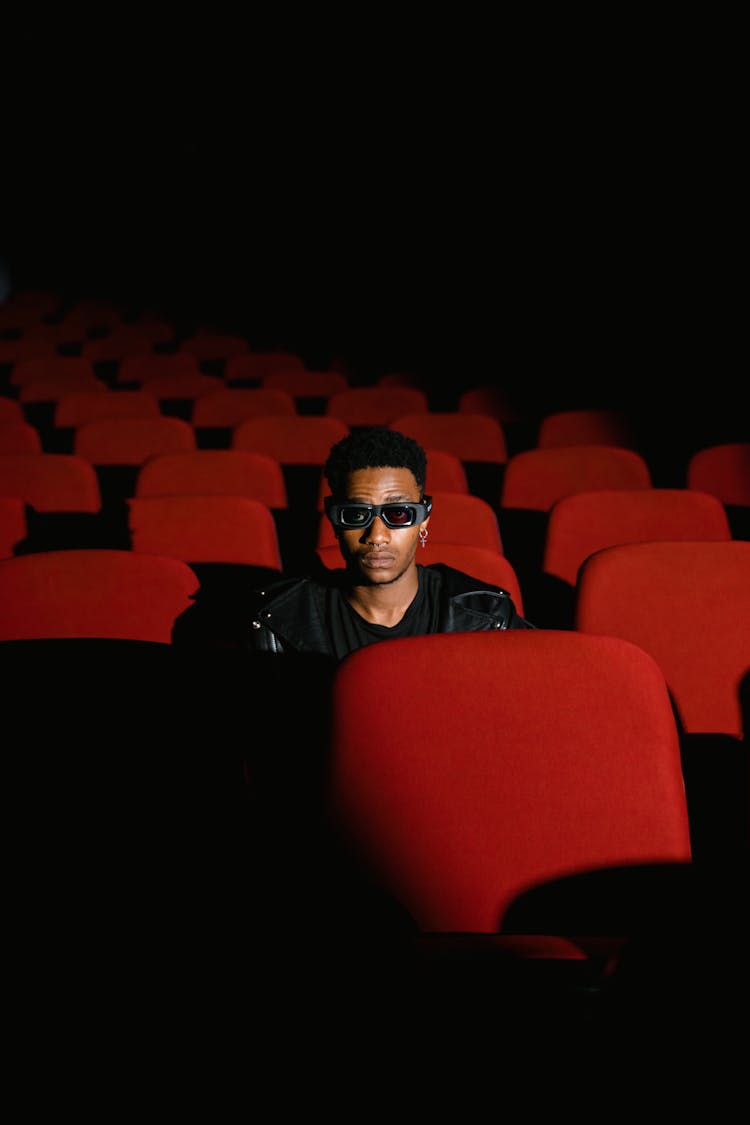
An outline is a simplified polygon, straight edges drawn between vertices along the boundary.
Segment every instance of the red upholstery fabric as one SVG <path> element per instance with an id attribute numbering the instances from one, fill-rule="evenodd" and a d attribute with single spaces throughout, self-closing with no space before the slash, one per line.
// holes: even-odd
<path id="1" fill-rule="evenodd" d="M 178 418 L 161 416 L 156 418 L 140 417 L 129 417 L 97 419 L 79 426 L 75 431 L 73 442 L 74 453 L 96 465 L 142 465 L 148 458 L 157 454 L 196 449 L 196 441 L 193 427 L 187 422 Z"/>
<path id="2" fill-rule="evenodd" d="M 282 509 L 287 507 L 286 485 L 282 469 L 278 461 L 265 455 L 242 450 L 195 450 L 157 455 L 145 462 L 139 471 L 135 488 L 136 497 L 175 495 L 200 495 L 217 494 L 243 496 L 258 500 L 271 508 Z"/>
<path id="3" fill-rule="evenodd" d="M 510 457 L 505 467 L 501 489 L 500 506 L 548 512 L 556 501 L 564 496 L 586 491 L 610 489 L 643 489 L 652 487 L 650 470 L 645 460 L 638 452 L 612 446 L 592 445 L 523 450 Z"/>
<path id="4" fill-rule="evenodd" d="M 53 357 L 57 354 L 55 344 L 51 341 L 33 337 L 21 337 L 17 339 L 0 339 L 0 364 L 16 364 L 27 359 L 32 359 L 44 357 Z"/>
<path id="5" fill-rule="evenodd" d="M 718 498 L 726 505 L 750 507 L 750 441 L 716 445 L 696 451 L 688 461 L 686 476 L 687 487 L 710 493 Z"/>
<path id="6" fill-rule="evenodd" d="M 158 399 L 195 399 L 223 388 L 223 380 L 218 377 L 202 373 L 177 372 L 173 374 L 163 374 L 148 376 L 141 380 L 140 386 Z"/>
<path id="7" fill-rule="evenodd" d="M 263 503 L 246 497 L 219 495 L 132 498 L 127 501 L 132 548 L 136 552 L 174 557 L 190 563 L 230 563 L 269 568 L 281 571 L 282 567 L 275 522 L 271 510 Z"/>
<path id="8" fill-rule="evenodd" d="M 557 411 L 544 416 L 540 421 L 537 434 L 536 448 L 547 448 L 585 444 L 611 445 L 626 448 L 636 449 L 638 444 L 631 422 L 624 412 L 612 409 L 593 409 L 586 409 Z"/>
<path id="9" fill-rule="evenodd" d="M 356 651 L 338 667 L 333 693 L 331 792 L 333 806 L 381 880 L 425 931 L 496 932 L 516 896 L 553 879 L 620 866 L 688 862 L 691 854 L 678 735 L 662 672 L 649 655 L 622 639 L 551 630 L 441 634 L 383 642 Z"/>
<path id="10" fill-rule="evenodd" d="M 732 540 L 723 542 L 658 542 L 613 546 L 597 553 L 584 562 L 578 577 L 575 627 L 582 632 L 622 637 L 650 653 L 662 670 L 687 733 L 719 733 L 742 737 L 742 716 L 738 688 L 750 665 L 750 542 Z"/>
<path id="11" fill-rule="evenodd" d="M 89 359 L 79 356 L 61 356 L 56 354 L 52 356 L 41 356 L 20 361 L 15 364 L 10 375 L 10 384 L 19 388 L 40 380 L 65 379 L 80 380 L 84 377 L 91 379 L 95 377 L 93 365 Z"/>
<path id="12" fill-rule="evenodd" d="M 17 546 L 27 535 L 27 525 L 25 504 L 22 499 L 14 497 L 0 497 L 0 558 L 12 557 Z"/>
<path id="13" fill-rule="evenodd" d="M 426 494 L 444 493 L 448 492 L 469 493 L 469 486 L 465 468 L 460 458 L 448 451 L 431 448 L 427 448 L 427 470 L 425 488 Z"/>
<path id="14" fill-rule="evenodd" d="M 550 510 L 546 531 L 543 570 L 574 586 L 579 568 L 586 557 L 603 548 L 618 544 L 658 540 L 726 540 L 732 538 L 726 511 L 717 498 L 705 493 L 683 489 L 606 490 L 581 493 L 561 498 Z"/>
<path id="15" fill-rule="evenodd" d="M 92 362 L 109 361 L 118 361 L 129 355 L 145 354 L 151 351 L 155 344 L 173 341 L 175 333 L 168 323 L 160 321 L 138 324 L 123 324 L 117 327 L 107 336 L 86 340 L 82 345 L 81 354 Z"/>
<path id="16" fill-rule="evenodd" d="M 64 396 L 72 392 L 81 391 L 92 393 L 103 392 L 107 390 L 106 385 L 93 374 L 71 372 L 59 373 L 24 383 L 19 388 L 19 399 L 20 403 L 57 402 Z"/>
<path id="17" fill-rule="evenodd" d="M 24 421 L 0 421 L 0 452 L 7 453 L 41 453 L 43 449 L 40 433 L 35 427 Z"/>
<path id="18" fill-rule="evenodd" d="M 335 393 L 348 387 L 348 380 L 341 371 L 313 371 L 305 369 L 288 369 L 271 371 L 262 378 L 262 385 L 268 388 L 285 390 L 296 398 L 326 398 Z"/>
<path id="19" fill-rule="evenodd" d="M 250 381 L 254 382 L 263 380 L 265 376 L 273 372 L 290 370 L 305 371 L 304 360 L 296 354 L 284 351 L 269 351 L 267 352 L 251 352 L 229 357 L 226 361 L 224 372 L 224 378 L 227 383 Z"/>
<path id="20" fill-rule="evenodd" d="M 150 378 L 170 375 L 201 374 L 199 360 L 188 352 L 158 353 L 149 351 L 138 355 L 126 355 L 120 362 L 116 378 L 116 383 L 132 383 L 141 384 Z"/>
<path id="21" fill-rule="evenodd" d="M 72 638 L 107 638 L 170 643 L 172 627 L 176 618 L 187 609 L 198 587 L 198 580 L 188 565 L 178 559 L 141 555 L 133 552 L 103 549 L 40 551 L 0 561 L 0 640 Z"/>
<path id="22" fill-rule="evenodd" d="M 441 449 L 452 453 L 464 462 L 487 462 L 504 464 L 508 457 L 505 435 L 500 423 L 494 418 L 484 414 L 476 414 L 460 411 L 444 411 L 440 412 L 415 412 L 404 414 L 394 419 L 391 427 L 413 438 L 425 448 Z"/>
<path id="23" fill-rule="evenodd" d="M 56 401 L 53 419 L 55 426 L 74 428 L 87 422 L 101 418 L 122 417 L 154 417 L 160 414 L 159 402 L 156 396 L 144 390 L 106 390 L 102 391 L 82 391 L 66 393 Z"/>
<path id="24" fill-rule="evenodd" d="M 44 453 L 0 453 L 0 495 L 20 498 L 32 505 L 38 512 L 75 512 L 96 513 L 101 510 L 101 494 L 96 472 L 92 464 L 84 458 L 75 455 Z"/>
<path id="25" fill-rule="evenodd" d="M 340 420 L 320 415 L 296 415 L 292 416 L 275 416 L 247 419 L 234 428 L 231 441 L 232 448 L 257 452 L 273 457 L 282 464 L 323 465 L 333 444 L 350 433 L 348 426 Z"/>
<path id="26" fill-rule="evenodd" d="M 285 391 L 260 388 L 226 387 L 198 397 L 194 403 L 192 415 L 193 425 L 197 427 L 233 427 L 248 418 L 275 415 L 290 415 L 296 413 L 296 404 L 292 396 Z"/>
<path id="27" fill-rule="evenodd" d="M 417 388 L 390 386 L 372 386 L 370 387 L 352 387 L 336 392 L 329 397 L 326 404 L 326 414 L 342 419 L 349 426 L 388 425 L 397 417 L 406 413 L 428 411 L 428 399 L 425 392 Z"/>
<path id="28" fill-rule="evenodd" d="M 496 386 L 478 386 L 464 391 L 460 394 L 457 405 L 458 410 L 462 412 L 485 414 L 496 419 L 499 423 L 508 422 L 516 422 L 520 420 L 523 413 L 513 398 L 511 393 Z"/>
<path id="29" fill-rule="evenodd" d="M 15 399 L 0 395 L 0 424 L 4 424 L 8 422 L 21 422 L 25 420 L 23 409 L 19 402 Z"/>

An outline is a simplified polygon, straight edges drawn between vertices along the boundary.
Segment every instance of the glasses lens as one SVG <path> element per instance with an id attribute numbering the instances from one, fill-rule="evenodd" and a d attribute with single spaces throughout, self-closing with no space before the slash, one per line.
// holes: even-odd
<path id="1" fill-rule="evenodd" d="M 340 522 L 347 527 L 361 527 L 366 526 L 370 519 L 370 510 L 367 506 L 350 505 L 340 508 L 339 515 Z"/>
<path id="2" fill-rule="evenodd" d="M 385 505 L 382 510 L 383 517 L 389 526 L 396 528 L 410 526 L 413 524 L 415 517 L 415 510 L 413 506 L 399 504 Z"/>

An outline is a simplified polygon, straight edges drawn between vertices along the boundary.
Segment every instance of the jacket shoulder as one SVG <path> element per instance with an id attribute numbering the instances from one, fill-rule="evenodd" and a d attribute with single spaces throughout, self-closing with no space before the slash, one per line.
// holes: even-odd
<path id="1" fill-rule="evenodd" d="M 462 618 L 479 616 L 494 622 L 494 627 L 505 628 L 534 628 L 535 626 L 519 615 L 510 593 L 502 587 L 480 580 L 466 573 L 446 565 L 437 563 L 424 567 L 428 579 L 437 589 L 445 607 L 445 626 L 448 631 L 458 627 L 458 623 Z"/>
<path id="2" fill-rule="evenodd" d="M 442 563 L 434 563 L 425 566 L 424 571 L 428 574 L 434 576 L 430 580 L 437 583 L 447 596 L 483 591 L 503 594 L 510 596 L 507 591 L 496 585 L 484 581 L 457 569 Z"/>
<path id="3" fill-rule="evenodd" d="M 253 594 L 254 608 L 258 609 L 295 603 L 299 600 L 307 600 L 324 597 L 324 589 L 317 581 L 305 576 L 294 576 L 281 578 L 254 589 Z"/>

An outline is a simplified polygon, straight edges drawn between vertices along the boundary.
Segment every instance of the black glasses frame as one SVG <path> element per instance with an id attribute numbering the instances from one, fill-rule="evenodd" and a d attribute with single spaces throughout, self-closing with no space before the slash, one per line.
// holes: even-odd
<path id="1" fill-rule="evenodd" d="M 354 502 L 335 503 L 331 496 L 324 498 L 326 515 L 337 530 L 366 530 L 378 516 L 388 528 L 398 530 L 407 528 L 423 522 L 430 514 L 432 507 L 432 497 L 424 496 L 422 502 L 408 502 L 394 501 L 378 505 Z M 388 509 L 408 509 L 412 517 L 409 523 L 394 523 L 389 520 Z M 357 509 L 367 513 L 366 522 L 349 523 L 342 517 L 346 509 Z"/>

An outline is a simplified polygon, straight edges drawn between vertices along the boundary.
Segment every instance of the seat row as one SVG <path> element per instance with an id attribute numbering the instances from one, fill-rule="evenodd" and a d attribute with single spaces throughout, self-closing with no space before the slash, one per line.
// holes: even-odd
<path id="1" fill-rule="evenodd" d="M 530 631 L 531 640 L 514 641 L 511 634 L 477 634 L 420 641 L 419 645 L 385 642 L 356 657 L 363 670 L 343 673 L 356 715 L 338 694 L 337 738 L 362 742 L 362 699 L 386 699 L 389 705 L 375 710 L 399 714 L 398 737 L 376 738 L 371 715 L 365 741 L 394 750 L 402 737 L 442 755 L 454 732 L 462 747 L 454 761 L 464 761 L 468 744 L 482 755 L 491 745 L 505 775 L 516 776 L 507 759 L 525 745 L 519 730 L 533 727 L 542 741 L 532 753 L 537 768 L 554 769 L 562 746 L 588 715 L 588 731 L 581 745 L 600 748 L 589 762 L 591 784 L 603 782 L 613 767 L 608 731 L 614 715 L 618 745 L 628 745 L 634 786 L 647 792 L 638 762 L 654 750 L 640 726 L 648 709 L 637 665 L 646 664 L 664 696 L 660 731 L 675 730 L 682 749 L 688 800 L 695 810 L 691 841 L 700 858 L 712 862 L 731 836 L 733 849 L 748 844 L 747 764 L 747 705 L 750 669 L 750 543 L 735 541 L 662 541 L 611 546 L 584 561 L 579 578 L 574 629 Z M 169 645 L 175 639 L 209 653 L 215 639 L 193 638 L 178 629 L 202 587 L 193 568 L 179 559 L 141 551 L 86 549 L 44 552 L 0 560 L 0 642 L 103 639 Z M 468 912 L 455 901 L 448 913 L 419 909 L 420 920 L 432 929 L 493 930 L 497 924 L 500 901 L 480 897 Z M 400 697 L 417 673 L 423 690 L 427 686 L 434 704 L 414 715 Z M 423 712 L 443 716 L 441 737 L 429 738 Z M 236 606 L 238 635 L 250 628 L 240 601 Z M 595 701 L 597 683 L 610 678 L 606 703 Z M 474 767 L 487 785 L 494 772 L 474 761 Z M 397 784 L 383 757 L 372 778 L 384 771 Z M 637 821 L 646 837 L 654 819 Z M 570 787 L 554 799 L 564 803 L 572 798 Z M 731 807 L 731 825 L 722 825 L 722 816 Z M 586 664 L 578 664 L 578 649 L 588 653 Z M 566 697 L 571 713 L 558 714 Z M 548 744 L 550 730 L 556 731 L 554 747 Z M 614 816 L 616 800 L 605 815 Z M 412 670 L 401 667 L 401 654 Z M 550 700 L 557 718 L 551 721 Z"/>

